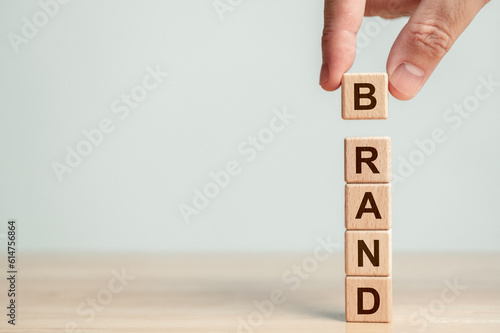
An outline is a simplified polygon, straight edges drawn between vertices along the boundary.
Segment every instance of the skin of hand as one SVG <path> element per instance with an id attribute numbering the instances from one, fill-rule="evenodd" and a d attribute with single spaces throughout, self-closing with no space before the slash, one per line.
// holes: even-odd
<path id="1" fill-rule="evenodd" d="M 389 91 L 396 98 L 402 100 L 408 100 L 414 97 L 420 90 L 437 66 L 456 40 L 482 8 L 490 0 L 325 0 L 324 17 L 324 27 L 322 39 L 322 52 L 323 62 L 320 73 L 320 84 L 326 91 L 332 91 L 339 88 L 343 74 L 350 69 L 354 61 L 356 50 L 356 37 L 364 16 L 379 16 L 385 18 L 395 18 L 405 16 L 411 16 L 395 41 L 389 54 L 386 68 L 389 78 Z"/>

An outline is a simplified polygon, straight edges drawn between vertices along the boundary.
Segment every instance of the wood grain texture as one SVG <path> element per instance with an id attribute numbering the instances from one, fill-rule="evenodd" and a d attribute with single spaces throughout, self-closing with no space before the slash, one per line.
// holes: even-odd
<path id="1" fill-rule="evenodd" d="M 390 276 L 392 269 L 392 230 L 376 231 L 355 231 L 349 230 L 345 232 L 345 271 L 346 275 L 359 276 Z"/>
<path id="2" fill-rule="evenodd" d="M 345 323 L 345 281 L 343 248 L 338 248 L 331 254 L 323 249 L 315 256 L 316 241 L 312 241 L 311 250 L 301 254 L 165 254 L 135 253 L 107 254 L 103 253 L 87 254 L 19 253 L 18 322 L 15 328 L 6 324 L 5 315 L 0 321 L 0 331 L 8 333 L 62 333 L 76 331 L 65 327 L 73 323 L 84 333 L 145 333 L 154 332 L 197 333 L 247 333 L 238 326 L 250 316 L 258 321 L 256 302 L 260 304 L 270 299 L 272 290 L 283 290 L 284 303 L 276 304 L 271 314 L 250 329 L 255 333 L 289 332 L 294 333 L 345 333 L 457 333 L 500 333 L 500 253 L 420 254 L 393 253 L 393 319 L 391 324 Z M 114 270 L 122 271 L 135 277 L 92 317 L 77 313 L 77 308 L 83 304 L 88 311 L 87 299 L 96 297 L 101 290 L 108 289 Z M 7 284 L 3 277 L 0 281 L 0 300 L 5 307 Z M 5 273 L 6 261 L 0 261 L 0 267 Z M 294 267 L 299 268 L 303 278 L 294 273 Z M 316 265 L 309 264 L 316 257 Z"/>
<path id="3" fill-rule="evenodd" d="M 391 180 L 391 140 L 389 137 L 346 137 L 344 143 L 344 149 L 345 183 L 389 183 Z"/>
<path id="4" fill-rule="evenodd" d="M 346 184 L 345 189 L 345 228 L 351 230 L 355 229 L 360 230 L 387 230 L 391 228 L 392 215 L 391 200 L 391 184 Z"/>
<path id="5" fill-rule="evenodd" d="M 346 295 L 346 321 L 351 322 L 382 322 L 387 323 L 392 321 L 392 281 L 391 277 L 354 277 L 348 276 L 345 283 Z"/>
<path id="6" fill-rule="evenodd" d="M 341 84 L 342 96 L 342 118 L 346 120 L 361 119 L 388 119 L 388 77 L 386 73 L 344 73 Z"/>

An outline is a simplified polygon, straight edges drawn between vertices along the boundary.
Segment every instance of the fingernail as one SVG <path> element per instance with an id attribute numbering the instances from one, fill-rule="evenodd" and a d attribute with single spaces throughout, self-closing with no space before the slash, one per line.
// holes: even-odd
<path id="1" fill-rule="evenodd" d="M 394 71 L 390 76 L 389 79 L 393 87 L 403 94 L 409 96 L 413 96 L 417 94 L 422 87 L 425 73 L 424 71 L 413 65 L 409 63 L 403 62 Z"/>
<path id="2" fill-rule="evenodd" d="M 329 78 L 329 74 L 328 65 L 327 63 L 323 63 L 321 67 L 320 76 L 319 84 L 321 85 L 326 82 L 327 82 Z"/>

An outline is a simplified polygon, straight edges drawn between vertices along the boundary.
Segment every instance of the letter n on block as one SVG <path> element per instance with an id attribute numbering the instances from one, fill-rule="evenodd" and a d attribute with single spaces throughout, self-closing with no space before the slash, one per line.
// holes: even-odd
<path id="1" fill-rule="evenodd" d="M 392 234 L 391 230 L 381 231 L 353 231 L 349 230 L 345 232 L 345 267 L 346 275 L 363 276 L 390 276 L 392 268 L 392 255 Z"/>
<path id="2" fill-rule="evenodd" d="M 354 119 L 388 119 L 388 77 L 386 73 L 361 73 L 355 74 L 351 73 L 347 73 L 343 75 L 341 87 L 342 87 L 342 118 L 347 120 Z"/>
<path id="3" fill-rule="evenodd" d="M 345 183 L 389 183 L 391 180 L 391 141 L 389 137 L 349 137 L 344 140 L 345 148 L 344 155 L 345 169 Z"/>
<path id="4" fill-rule="evenodd" d="M 391 277 L 354 277 L 348 276 L 346 279 L 346 322 L 391 322 L 392 316 L 392 282 Z"/>

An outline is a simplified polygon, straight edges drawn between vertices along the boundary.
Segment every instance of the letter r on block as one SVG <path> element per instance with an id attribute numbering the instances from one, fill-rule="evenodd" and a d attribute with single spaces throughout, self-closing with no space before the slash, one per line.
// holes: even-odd
<path id="1" fill-rule="evenodd" d="M 345 139 L 345 154 L 344 158 L 345 166 L 345 179 L 346 183 L 389 183 L 391 180 L 391 142 L 389 137 L 349 137 Z"/>

